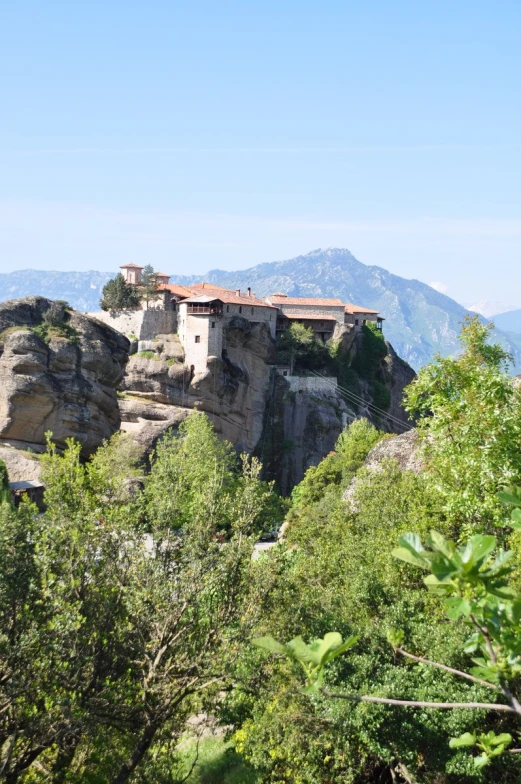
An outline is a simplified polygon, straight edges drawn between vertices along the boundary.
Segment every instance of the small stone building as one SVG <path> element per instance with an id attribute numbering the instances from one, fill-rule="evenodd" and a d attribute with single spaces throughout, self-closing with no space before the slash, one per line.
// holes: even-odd
<path id="1" fill-rule="evenodd" d="M 362 327 L 368 322 L 376 323 L 378 329 L 383 330 L 383 323 L 384 319 L 380 316 L 378 311 L 359 306 L 350 303 L 345 305 L 345 312 L 344 323 L 352 325 L 356 327 Z"/>
<path id="2" fill-rule="evenodd" d="M 266 298 L 267 302 L 278 308 L 277 327 L 277 334 L 284 332 L 292 322 L 296 321 L 313 330 L 316 338 L 324 342 L 332 338 L 337 324 L 343 324 L 345 317 L 345 304 L 339 299 L 289 297 L 283 294 L 275 294 Z"/>
<path id="3" fill-rule="evenodd" d="M 208 360 L 215 357 L 221 358 L 226 347 L 224 329 L 233 317 L 240 317 L 252 323 L 265 323 L 274 339 L 275 336 L 277 309 L 257 298 L 250 289 L 245 293 L 239 290 L 235 292 L 225 289 L 213 289 L 201 283 L 196 291 L 200 292 L 179 302 L 178 307 L 178 334 L 185 351 L 186 362 L 197 373 L 205 372 Z"/>

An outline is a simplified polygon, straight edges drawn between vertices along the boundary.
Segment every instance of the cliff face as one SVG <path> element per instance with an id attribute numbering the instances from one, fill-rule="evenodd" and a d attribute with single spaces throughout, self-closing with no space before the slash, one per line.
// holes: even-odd
<path id="1" fill-rule="evenodd" d="M 379 427 L 390 432 L 400 429 L 398 420 L 403 421 L 407 418 L 400 405 L 404 387 L 415 377 L 412 369 L 398 357 L 389 345 L 386 357 L 378 363 L 376 375 L 387 391 L 389 400 L 388 415 L 373 409 L 372 386 L 359 378 L 355 384 L 356 397 L 349 397 L 329 381 L 314 376 L 288 379 L 276 373 L 273 366 L 276 358 L 275 344 L 265 326 L 251 323 L 236 316 L 225 329 L 223 357 L 210 359 L 206 372 L 194 374 L 185 363 L 183 348 L 176 335 L 159 335 L 152 341 L 140 341 L 140 351 L 130 358 L 122 384 L 119 402 L 123 429 L 131 433 L 145 453 L 149 453 L 166 428 L 175 427 L 196 407 L 209 415 L 217 432 L 235 445 L 237 450 L 255 454 L 263 462 L 267 476 L 275 480 L 283 493 L 287 493 L 301 480 L 306 469 L 316 464 L 331 450 L 345 425 L 359 416 L 366 416 Z M 356 340 L 354 330 L 346 329 L 338 336 L 343 363 L 351 365 L 362 350 L 362 343 Z"/>
<path id="2" fill-rule="evenodd" d="M 83 454 L 90 454 L 107 438 L 119 429 L 120 419 L 116 390 L 123 377 L 129 343 L 125 337 L 111 328 L 42 297 L 29 297 L 2 303 L 0 309 L 0 439 L 37 446 L 45 444 L 45 431 L 51 431 L 56 442 L 62 446 L 66 438 L 73 437 L 81 443 Z"/>
<path id="3" fill-rule="evenodd" d="M 287 379 L 275 372 L 276 347 L 266 325 L 250 323 L 238 315 L 225 327 L 223 356 L 211 358 L 205 373 L 195 373 L 185 361 L 184 350 L 176 334 L 160 335 L 132 346 L 134 352 L 128 361 L 129 341 L 116 331 L 92 317 L 83 316 L 45 298 L 35 297 L 0 304 L 0 441 L 36 449 L 45 443 L 45 432 L 50 430 L 59 445 L 72 436 L 82 443 L 84 456 L 90 454 L 119 427 L 129 432 L 147 455 L 167 428 L 176 428 L 194 407 L 207 413 L 219 434 L 234 444 L 237 450 L 260 456 L 267 476 L 276 480 L 282 492 L 289 493 L 310 465 L 315 465 L 332 449 L 345 424 L 363 415 L 388 432 L 400 430 L 399 421 L 406 417 L 400 405 L 404 386 L 411 381 L 415 373 L 387 346 L 387 356 L 379 358 L 366 379 L 353 370 L 365 350 L 354 331 L 345 328 L 339 336 L 337 366 L 346 376 L 338 379 L 342 390 L 329 380 L 312 376 Z M 386 393 L 387 414 L 375 409 L 374 391 Z"/>
<path id="4" fill-rule="evenodd" d="M 269 397 L 271 371 L 270 364 L 274 359 L 274 345 L 266 325 L 253 324 L 240 317 L 234 317 L 225 331 L 226 350 L 223 358 L 212 358 L 205 373 L 193 374 L 184 363 L 183 350 L 176 335 L 157 336 L 156 340 L 139 345 L 143 350 L 131 357 L 121 388 L 123 392 L 120 402 L 123 429 L 130 431 L 145 451 L 149 451 L 165 428 L 178 425 L 194 407 L 206 412 L 210 417 L 217 432 L 236 446 L 237 451 L 253 452 L 262 435 L 264 413 Z"/>

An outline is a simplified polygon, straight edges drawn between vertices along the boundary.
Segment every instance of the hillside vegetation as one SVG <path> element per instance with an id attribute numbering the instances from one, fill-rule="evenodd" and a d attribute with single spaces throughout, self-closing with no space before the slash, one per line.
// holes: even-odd
<path id="1" fill-rule="evenodd" d="M 199 783 L 322 784 L 510 784 L 521 777 L 518 746 L 521 657 L 521 490 L 521 390 L 511 382 L 504 350 L 488 342 L 489 332 L 476 318 L 463 326 L 461 356 L 427 365 L 407 390 L 407 407 L 417 419 L 417 435 L 387 436 L 365 419 L 354 421 L 340 436 L 334 450 L 308 473 L 286 501 L 261 479 L 258 460 L 237 457 L 228 443 L 218 440 L 206 415 L 196 411 L 158 444 L 147 476 L 140 469 L 132 442 L 118 434 L 85 463 L 72 440 L 61 455 L 51 443 L 43 460 L 47 510 L 40 516 L 28 502 L 14 510 L 0 469 L 0 772 L 7 782 Z M 286 518 L 284 541 L 252 558 L 255 539 Z M 221 729 L 193 740 L 204 715 Z M 397 439 L 419 459 L 395 461 Z M 439 590 L 427 590 L 420 567 L 434 572 L 425 581 Z"/>

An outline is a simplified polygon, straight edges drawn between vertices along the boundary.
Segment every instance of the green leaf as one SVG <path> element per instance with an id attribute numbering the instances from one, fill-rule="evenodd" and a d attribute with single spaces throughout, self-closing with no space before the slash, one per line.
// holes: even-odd
<path id="1" fill-rule="evenodd" d="M 346 639 L 342 644 L 342 645 L 328 653 L 323 662 L 328 662 L 340 655 L 351 648 L 357 643 L 359 639 L 359 635 L 353 635 Z"/>
<path id="2" fill-rule="evenodd" d="M 519 488 L 508 488 L 507 490 L 497 493 L 498 498 L 505 504 L 511 504 L 518 507 L 521 507 L 521 496 L 519 493 Z"/>
<path id="3" fill-rule="evenodd" d="M 469 747 L 475 745 L 476 741 L 476 736 L 469 732 L 467 732 L 456 738 L 451 738 L 449 744 L 450 748 Z"/>
<path id="4" fill-rule="evenodd" d="M 404 638 L 404 632 L 401 630 L 392 628 L 387 631 L 386 639 L 393 648 L 397 648 L 401 646 L 403 642 Z"/>
<path id="5" fill-rule="evenodd" d="M 490 739 L 489 743 L 493 746 L 496 746 L 502 744 L 505 746 L 512 742 L 512 736 L 508 733 L 502 733 Z"/>
<path id="6" fill-rule="evenodd" d="M 471 558 L 474 563 L 485 560 L 496 547 L 496 540 L 494 536 L 486 535 L 474 535 L 468 542 L 466 549 L 470 549 Z"/>
<path id="7" fill-rule="evenodd" d="M 408 533 L 399 537 L 398 541 L 401 546 L 392 550 L 392 556 L 418 567 L 423 568 L 428 568 L 429 564 L 428 560 L 426 556 L 427 554 L 422 545 L 420 537 L 412 533 Z"/>
<path id="8" fill-rule="evenodd" d="M 434 530 L 430 530 L 429 541 L 432 546 L 450 561 L 454 558 L 455 552 L 455 544 L 449 540 L 447 540 L 438 532 Z"/>
<path id="9" fill-rule="evenodd" d="M 461 616 L 468 617 L 471 611 L 471 609 L 469 601 L 460 597 L 451 597 L 445 600 L 446 613 L 448 618 L 455 620 Z"/>
<path id="10" fill-rule="evenodd" d="M 315 664 L 319 663 L 308 645 L 304 641 L 300 635 L 288 642 L 286 647 L 297 660 L 302 662 Z"/>
<path id="11" fill-rule="evenodd" d="M 474 766 L 478 769 L 480 769 L 484 767 L 489 764 L 490 760 L 488 755 L 484 753 L 479 756 L 474 758 Z"/>
<path id="12" fill-rule="evenodd" d="M 314 664 L 322 664 L 326 660 L 327 654 L 339 648 L 342 644 L 342 636 L 337 632 L 330 632 L 325 634 L 323 639 L 316 639 L 312 641 L 308 648 L 311 659 Z"/>
<path id="13" fill-rule="evenodd" d="M 264 637 L 254 638 L 251 640 L 252 644 L 258 647 L 273 653 L 286 654 L 287 656 L 288 652 L 287 647 L 275 640 L 272 636 L 269 635 Z"/>

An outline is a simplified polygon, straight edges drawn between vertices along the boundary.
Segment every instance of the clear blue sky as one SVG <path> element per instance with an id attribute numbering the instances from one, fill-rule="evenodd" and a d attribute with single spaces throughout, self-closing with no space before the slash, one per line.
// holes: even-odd
<path id="1" fill-rule="evenodd" d="M 231 269 L 293 256 L 321 246 L 348 247 L 363 263 L 378 264 L 398 274 L 442 283 L 453 298 L 468 302 L 487 297 L 521 305 L 521 2 L 436 2 L 245 0 L 147 0 L 72 2 L 19 0 L 0 6 L 1 121 L 0 126 L 0 269 L 4 272 L 27 267 L 54 269 L 115 269 L 123 262 L 151 263 L 172 275 L 221 267 Z"/>

